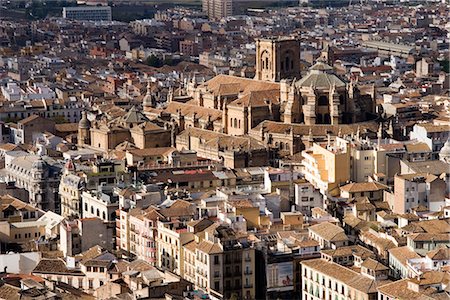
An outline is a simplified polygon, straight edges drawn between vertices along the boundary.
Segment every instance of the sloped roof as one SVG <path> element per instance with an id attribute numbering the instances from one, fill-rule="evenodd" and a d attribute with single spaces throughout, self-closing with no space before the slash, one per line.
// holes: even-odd
<path id="1" fill-rule="evenodd" d="M 323 222 L 309 227 L 309 230 L 320 236 L 324 239 L 328 241 L 345 241 L 349 239 L 342 228 L 338 226 L 328 222 Z"/>
<path id="2" fill-rule="evenodd" d="M 337 88 L 345 87 L 346 83 L 333 73 L 332 72 L 333 68 L 326 64 L 322 62 L 318 62 L 310 68 L 310 70 L 307 75 L 295 83 L 298 87 L 310 87 L 320 89 L 325 89 L 327 90 L 332 88 L 333 86 Z"/>

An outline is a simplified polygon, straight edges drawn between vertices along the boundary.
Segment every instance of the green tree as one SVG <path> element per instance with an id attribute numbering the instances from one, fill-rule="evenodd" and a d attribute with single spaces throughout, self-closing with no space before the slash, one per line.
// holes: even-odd
<path id="1" fill-rule="evenodd" d="M 155 55 L 152 55 L 148 57 L 146 61 L 147 65 L 154 67 L 158 67 L 158 68 L 162 66 L 163 64 L 163 63 L 160 58 L 156 57 Z"/>

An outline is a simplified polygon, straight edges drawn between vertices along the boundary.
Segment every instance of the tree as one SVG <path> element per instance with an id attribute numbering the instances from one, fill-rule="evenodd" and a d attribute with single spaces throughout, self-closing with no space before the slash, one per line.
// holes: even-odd
<path id="1" fill-rule="evenodd" d="M 147 59 L 146 61 L 147 65 L 154 67 L 158 67 L 158 68 L 162 66 L 163 64 L 163 62 L 159 58 L 154 55 L 150 55 Z"/>

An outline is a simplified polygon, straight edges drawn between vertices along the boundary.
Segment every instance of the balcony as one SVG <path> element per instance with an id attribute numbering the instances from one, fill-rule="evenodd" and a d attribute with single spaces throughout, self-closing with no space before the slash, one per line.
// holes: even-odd
<path id="1" fill-rule="evenodd" d="M 246 256 L 244 260 L 247 262 L 250 262 L 251 261 L 251 257 L 247 256 L 249 257 Z"/>
<path id="2" fill-rule="evenodd" d="M 249 275 L 253 274 L 252 270 L 245 270 L 244 273 L 245 275 Z"/>
<path id="3" fill-rule="evenodd" d="M 249 283 L 248 284 L 244 284 L 244 288 L 253 288 L 253 284 Z"/>

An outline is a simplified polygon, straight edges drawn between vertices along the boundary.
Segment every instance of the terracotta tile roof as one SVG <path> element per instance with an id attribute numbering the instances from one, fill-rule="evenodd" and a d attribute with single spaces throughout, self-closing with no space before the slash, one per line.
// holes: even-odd
<path id="1" fill-rule="evenodd" d="M 429 123 L 425 123 L 421 124 L 417 124 L 416 126 L 419 126 L 425 128 L 427 132 L 431 133 L 440 132 L 448 132 L 450 128 L 449 127 L 448 125 L 437 125 Z"/>
<path id="2" fill-rule="evenodd" d="M 18 145 L 16 145 L 11 143 L 7 143 L 5 144 L 1 144 L 0 147 L 1 150 L 7 151 L 22 150 L 22 148 Z"/>
<path id="3" fill-rule="evenodd" d="M 160 212 L 162 215 L 168 218 L 175 217 L 190 215 L 196 214 L 195 213 L 196 209 L 194 204 L 184 200 L 176 200 L 170 207 L 161 209 Z"/>
<path id="4" fill-rule="evenodd" d="M 361 182 L 359 183 L 350 183 L 340 187 L 341 191 L 343 191 L 351 193 L 364 192 L 377 191 L 384 190 L 388 189 L 388 187 L 382 184 L 375 182 Z"/>
<path id="5" fill-rule="evenodd" d="M 318 124 L 311 125 L 299 124 L 288 124 L 280 122 L 265 120 L 260 123 L 255 127 L 251 130 L 257 135 L 263 129 L 267 132 L 281 134 L 285 134 L 292 127 L 295 135 L 307 136 L 311 130 L 312 136 L 326 136 L 329 131 L 333 135 L 337 135 L 340 131 L 342 135 L 356 133 L 359 126 L 361 132 L 369 131 L 375 133 L 378 129 L 378 124 L 375 122 L 366 122 L 351 124 L 328 125 Z"/>
<path id="6" fill-rule="evenodd" d="M 245 150 L 247 151 L 251 149 L 265 149 L 264 144 L 255 139 L 248 136 L 241 137 L 235 136 L 230 136 L 226 134 L 211 131 L 193 127 L 189 127 L 178 135 L 181 137 L 185 137 L 189 136 L 198 138 L 204 141 L 204 145 L 208 146 L 215 149 L 220 148 L 231 150 Z"/>
<path id="7" fill-rule="evenodd" d="M 450 248 L 438 248 L 427 253 L 426 256 L 433 260 L 450 260 Z"/>
<path id="8" fill-rule="evenodd" d="M 415 233 L 408 236 L 414 241 L 422 241 L 426 242 L 431 241 L 441 241 L 445 242 L 449 240 L 449 235 L 445 233 L 440 234 L 422 233 Z"/>
<path id="9" fill-rule="evenodd" d="M 21 299 L 21 297 L 20 292 L 22 290 L 18 287 L 13 286 L 8 284 L 4 284 L 0 286 L 0 299 L 17 300 Z"/>
<path id="10" fill-rule="evenodd" d="M 252 202 L 248 199 L 241 199 L 237 200 L 229 200 L 228 203 L 229 204 L 234 207 L 237 208 L 253 208 L 254 206 Z"/>
<path id="11" fill-rule="evenodd" d="M 313 232 L 318 235 L 324 239 L 328 241 L 347 241 L 348 237 L 347 236 L 342 228 L 338 226 L 328 222 L 324 222 L 312 226 L 308 228 L 308 230 Z"/>
<path id="12" fill-rule="evenodd" d="M 78 123 L 64 123 L 62 124 L 55 124 L 55 127 L 56 131 L 63 133 L 67 133 L 76 132 L 78 131 Z"/>
<path id="13" fill-rule="evenodd" d="M 361 265 L 361 267 L 364 267 L 370 270 L 381 271 L 385 270 L 389 270 L 389 268 L 384 265 L 376 260 L 371 258 L 367 258 Z"/>
<path id="14" fill-rule="evenodd" d="M 196 249 L 204 253 L 211 254 L 218 254 L 223 252 L 223 251 L 219 244 L 210 242 L 211 241 L 203 240 L 197 245 Z"/>
<path id="15" fill-rule="evenodd" d="M 65 262 L 61 259 L 41 259 L 37 265 L 32 272 L 32 273 L 43 274 L 67 274 L 80 275 L 84 275 L 80 270 L 68 269 Z"/>
<path id="16" fill-rule="evenodd" d="M 10 207 L 12 207 L 17 210 L 37 211 L 37 208 L 34 207 L 22 201 L 7 194 L 7 195 L 0 196 L 0 211 L 4 211 L 6 209 Z"/>
<path id="17" fill-rule="evenodd" d="M 408 259 L 420 258 L 421 256 L 416 253 L 416 252 L 412 250 L 407 246 L 401 246 L 403 247 L 399 247 L 393 248 L 388 250 L 389 254 L 394 257 L 401 263 L 402 263 L 405 267 Z"/>
<path id="18" fill-rule="evenodd" d="M 184 249 L 189 251 L 193 253 L 195 253 L 195 251 L 197 247 L 197 242 L 196 244 L 195 240 L 193 240 L 183 245 L 183 247 Z"/>
<path id="19" fill-rule="evenodd" d="M 339 282 L 341 282 L 346 285 L 361 292 L 366 293 L 372 294 L 377 292 L 377 282 L 372 279 L 343 266 L 323 259 L 302 260 L 301 264 L 312 269 L 328 276 Z"/>
<path id="20" fill-rule="evenodd" d="M 177 150 L 173 147 L 159 147 L 157 148 L 153 148 L 135 149 L 130 149 L 126 151 L 129 153 L 138 156 L 147 157 L 152 156 L 156 156 L 167 155 Z"/>
<path id="21" fill-rule="evenodd" d="M 418 153 L 427 152 L 431 152 L 431 150 L 427 144 L 425 143 L 416 143 L 412 144 L 406 144 L 405 146 L 408 153 Z"/>
<path id="22" fill-rule="evenodd" d="M 266 90 L 279 89 L 279 84 L 265 81 L 261 81 L 245 78 L 227 75 L 218 75 L 200 86 L 205 87 L 211 92 L 215 95 L 219 95 L 221 91 L 227 95 L 230 93 L 238 91 L 243 94 L 247 94 L 251 91 Z"/>
<path id="23" fill-rule="evenodd" d="M 374 253 L 370 250 L 366 248 L 359 245 L 353 245 L 349 246 L 346 246 L 335 249 L 321 250 L 321 253 L 332 257 L 347 257 L 353 255 L 355 255 L 364 259 L 371 257 L 376 257 Z"/>
<path id="24" fill-rule="evenodd" d="M 220 110 L 210 108 L 202 107 L 198 105 L 195 105 L 173 101 L 171 101 L 164 110 L 164 112 L 169 113 L 173 115 L 177 115 L 179 111 L 183 116 L 192 117 L 195 113 L 197 118 L 206 121 L 209 119 L 213 122 L 217 120 L 221 120 L 222 118 L 223 112 Z"/>
<path id="25" fill-rule="evenodd" d="M 24 125 L 35 121 L 39 119 L 46 120 L 48 120 L 43 118 L 38 115 L 32 115 L 28 117 L 19 121 L 18 123 Z"/>
<path id="26" fill-rule="evenodd" d="M 228 106 L 251 107 L 256 107 L 267 106 L 271 104 L 278 104 L 280 99 L 280 93 L 279 89 L 275 90 L 255 91 L 252 91 L 244 96 L 228 104 Z"/>

